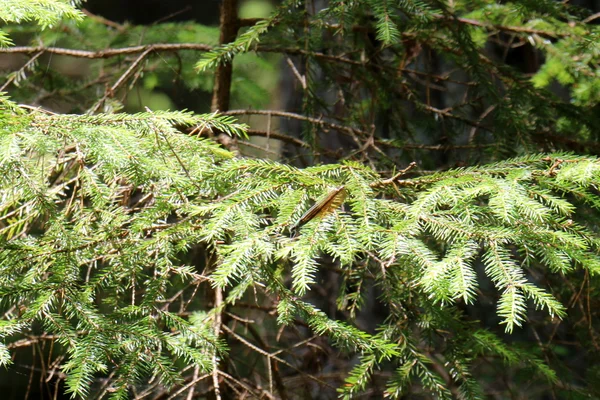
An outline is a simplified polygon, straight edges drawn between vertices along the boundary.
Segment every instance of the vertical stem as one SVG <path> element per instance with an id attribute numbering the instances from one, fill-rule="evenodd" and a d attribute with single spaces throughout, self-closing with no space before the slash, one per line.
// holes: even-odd
<path id="1" fill-rule="evenodd" d="M 218 111 L 223 112 L 229 109 L 231 83 L 232 77 L 232 64 L 233 60 L 227 62 L 221 63 L 216 67 L 211 107 L 211 111 L 215 112 Z M 220 35 L 219 42 L 221 45 L 232 42 L 236 39 L 239 26 L 239 21 L 237 11 L 237 0 L 222 0 L 220 18 Z M 217 287 L 215 290 L 215 307 L 218 313 L 215 315 L 214 328 L 215 336 L 219 337 L 221 333 L 221 325 L 226 321 L 223 321 L 223 294 L 222 289 Z M 224 388 L 219 387 L 219 378 L 218 374 L 219 370 L 225 370 L 227 365 L 227 360 L 226 358 L 217 363 L 216 352 L 213 356 L 213 375 L 214 395 L 216 400 L 221 400 L 221 395 Z M 233 151 L 237 150 L 237 144 L 235 140 L 224 133 L 220 133 L 217 139 L 225 147 Z M 228 398 L 229 394 L 223 397 Z"/>
<path id="2" fill-rule="evenodd" d="M 215 336 L 219 337 L 221 332 L 222 316 L 223 293 L 221 288 L 217 287 L 215 289 L 215 304 L 214 306 L 217 310 L 214 321 L 213 326 Z M 221 390 L 219 382 L 219 378 L 218 374 L 223 365 L 219 365 L 217 358 L 217 351 L 215 351 L 212 358 L 213 368 L 212 375 L 213 379 L 214 391 L 215 400 L 221 400 Z"/>
<path id="3" fill-rule="evenodd" d="M 216 67 L 211 108 L 212 112 L 224 112 L 229 110 L 230 94 L 232 75 L 232 64 L 233 60 L 227 62 L 221 63 Z M 220 19 L 220 36 L 219 41 L 221 45 L 232 42 L 236 39 L 239 26 L 239 22 L 237 10 L 238 0 L 222 0 Z M 237 152 L 237 141 L 233 138 L 224 133 L 219 133 L 217 139 L 224 147 L 232 151 Z"/>
<path id="4" fill-rule="evenodd" d="M 232 78 L 232 61 L 218 64 L 215 73 L 215 77 L 211 107 L 212 112 L 217 111 L 223 112 L 229 110 L 231 80 Z M 237 8 L 237 0 L 223 0 L 221 5 L 220 22 L 220 37 L 219 42 L 221 45 L 232 42 L 236 39 L 239 23 Z"/>

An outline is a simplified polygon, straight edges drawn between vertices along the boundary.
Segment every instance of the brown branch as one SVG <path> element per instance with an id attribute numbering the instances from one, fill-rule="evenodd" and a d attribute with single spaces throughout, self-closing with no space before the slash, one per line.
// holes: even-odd
<path id="1" fill-rule="evenodd" d="M 144 45 L 113 49 L 100 50 L 96 51 L 78 50 L 55 47 L 33 46 L 19 46 L 7 48 L 0 48 L 0 54 L 25 54 L 29 55 L 41 52 L 51 54 L 67 56 L 79 58 L 96 59 L 104 59 L 118 56 L 141 53 L 150 49 L 157 52 L 186 50 L 203 51 L 209 51 L 213 49 L 209 45 L 194 43 L 176 43 L 168 44 L 160 44 Z"/>
<path id="2" fill-rule="evenodd" d="M 253 26 L 257 24 L 257 23 L 266 20 L 263 18 L 246 18 L 242 19 L 239 19 L 238 23 L 238 27 L 242 27 Z"/>
<path id="3" fill-rule="evenodd" d="M 336 55 L 331 55 L 323 53 L 306 50 L 298 48 L 270 47 L 258 46 L 257 51 L 260 52 L 275 53 L 279 53 L 293 55 L 304 55 L 331 61 L 335 61 L 347 64 L 358 66 L 364 66 L 368 64 L 368 62 L 358 61 Z"/>
<path id="4" fill-rule="evenodd" d="M 598 18 L 600 18 L 600 12 L 593 14 L 583 20 L 582 22 L 587 24 Z"/>
<path id="5" fill-rule="evenodd" d="M 226 326 L 223 326 L 223 329 L 229 333 L 233 338 L 243 344 L 252 349 L 256 352 L 268 358 L 275 360 L 280 363 L 283 364 L 297 372 L 301 375 L 311 380 L 320 385 L 327 387 L 332 388 L 330 385 L 311 374 L 307 373 L 303 371 L 284 359 L 277 356 L 279 354 L 287 350 L 283 349 L 277 351 L 273 353 L 270 353 L 254 345 L 247 340 L 241 336 L 237 334 L 230 328 Z M 298 345 L 307 343 L 314 338 L 310 338 L 312 339 L 301 341 Z"/>
<path id="6" fill-rule="evenodd" d="M 380 187 L 388 184 L 392 184 L 396 182 L 400 177 L 404 175 L 409 171 L 417 166 L 417 163 L 413 161 L 405 168 L 401 170 L 391 178 L 386 179 L 378 182 L 371 183 L 370 186 L 373 187 Z"/>
<path id="7" fill-rule="evenodd" d="M 441 116 L 457 120 L 462 122 L 473 127 L 491 132 L 492 130 L 486 127 L 475 121 L 473 121 L 463 117 L 461 117 L 452 113 L 447 109 L 442 110 L 428 105 L 423 103 L 422 106 L 425 110 L 432 112 Z"/>
<path id="8" fill-rule="evenodd" d="M 30 336 L 26 339 L 21 339 L 14 342 L 6 344 L 7 349 L 14 349 L 18 348 L 31 346 L 42 341 L 47 340 L 51 341 L 59 339 L 58 335 L 43 334 L 38 336 Z"/>
<path id="9" fill-rule="evenodd" d="M 360 135 L 369 136 L 368 132 L 333 123 L 321 120 L 316 118 L 290 112 L 274 110 L 231 110 L 221 113 L 228 115 L 269 115 L 291 119 L 306 121 L 318 125 L 344 132 L 349 132 L 356 133 Z"/>
<path id="10" fill-rule="evenodd" d="M 190 389 L 190 393 L 192 393 L 192 399 L 193 397 L 193 390 L 196 384 L 205 379 L 211 376 L 211 374 L 204 374 L 200 376 L 196 373 L 197 366 L 194 371 L 194 374 L 189 382 L 178 390 L 173 393 L 169 393 L 170 395 L 167 400 L 175 399 L 179 395 L 185 391 L 185 390 Z M 189 393 L 187 399 L 189 399 Z M 137 397 L 141 399 L 141 396 Z"/>
<path id="11" fill-rule="evenodd" d="M 120 33 L 122 33 L 126 32 L 126 27 L 113 21 L 107 19 L 103 17 L 92 13 L 88 10 L 84 8 L 81 11 L 87 16 L 91 19 L 92 19 L 102 24 L 115 29 Z"/>
<path id="12" fill-rule="evenodd" d="M 261 388 L 254 385 L 249 381 L 244 382 L 244 381 L 237 379 L 231 375 L 221 371 L 219 371 L 219 375 L 225 378 L 224 382 L 229 384 L 228 380 L 244 389 L 251 394 L 251 398 L 262 398 L 261 394 L 272 400 L 275 400 L 275 397 L 268 392 Z M 246 398 L 245 394 L 239 393 L 236 398 Z M 235 388 L 231 385 L 232 389 Z M 255 386 L 253 387 L 249 385 Z"/>
<path id="13" fill-rule="evenodd" d="M 215 312 L 213 324 L 213 329 L 215 337 L 219 338 L 221 333 L 222 327 L 222 316 L 223 296 L 222 289 L 216 286 L 215 291 L 215 304 L 214 306 Z M 217 357 L 217 349 L 215 349 L 212 358 L 212 368 L 213 366 L 212 376 L 214 388 L 214 395 L 216 400 L 221 400 L 221 393 L 219 383 L 219 379 L 218 374 L 220 373 L 219 369 L 219 363 Z"/>
<path id="14" fill-rule="evenodd" d="M 38 52 L 29 60 L 13 75 L 0 87 L 0 92 L 4 91 L 4 89 L 14 81 L 18 79 L 18 76 L 26 71 L 29 67 L 33 65 L 38 58 L 43 54 L 42 52 Z"/>
<path id="15" fill-rule="evenodd" d="M 312 123 L 330 129 L 336 130 L 348 135 L 353 136 L 357 135 L 365 137 L 370 137 L 370 133 L 366 131 L 345 126 L 320 119 L 290 112 L 275 110 L 232 110 L 221 113 L 227 115 L 267 115 L 304 121 Z M 494 144 L 439 145 L 404 144 L 397 145 L 388 141 L 378 139 L 374 139 L 374 143 L 381 145 L 408 150 L 421 150 L 446 151 L 460 149 L 476 149 L 497 146 Z M 270 132 L 268 136 L 304 147 L 310 146 L 305 142 L 299 139 L 281 134 Z M 461 117 L 457 117 L 444 110 L 439 110 L 429 106 L 428 111 L 435 112 L 447 117 L 455 117 L 456 119 L 463 120 Z M 267 136 L 267 132 L 254 130 L 249 130 L 247 134 L 258 136 Z M 470 125 L 474 124 L 479 128 L 488 129 L 470 120 Z"/>
<path id="16" fill-rule="evenodd" d="M 191 43 L 169 43 L 165 44 L 142 45 L 115 49 L 110 49 L 95 51 L 79 50 L 54 47 L 40 47 L 23 46 L 7 48 L 0 48 L 0 54 L 35 54 L 39 52 L 80 58 L 95 59 L 104 59 L 124 55 L 135 54 L 143 52 L 151 47 L 154 51 L 159 52 L 187 50 L 200 51 L 208 51 L 213 50 L 211 46 L 203 44 Z M 358 66 L 365 66 L 369 63 L 354 60 L 336 55 L 332 55 L 295 48 L 263 47 L 259 46 L 256 51 L 287 54 L 292 55 L 305 55 L 333 62 L 338 62 Z M 427 76 L 433 79 L 441 81 L 447 81 L 459 84 L 465 84 L 471 86 L 476 84 L 472 82 L 461 82 L 455 81 L 443 76 L 437 76 L 409 69 L 402 69 L 402 71 L 416 75 Z M 373 65 L 372 66 L 379 69 L 384 69 L 384 67 Z M 398 69 L 390 67 L 389 70 L 399 71 Z"/>
<path id="17" fill-rule="evenodd" d="M 115 93 L 135 71 L 136 69 L 142 62 L 153 50 L 152 48 L 148 48 L 136 58 L 136 59 L 129 67 L 121 76 L 111 87 L 110 89 L 106 90 L 102 98 L 90 109 L 89 113 L 92 114 L 98 111 L 104 104 L 107 98 L 114 96 Z"/>
<path id="18" fill-rule="evenodd" d="M 300 74 L 296 67 L 292 61 L 289 57 L 286 57 L 286 61 L 290 67 L 292 71 L 300 83 L 304 91 L 307 89 L 306 76 Z"/>
<path id="19" fill-rule="evenodd" d="M 280 153 L 276 151 L 270 150 L 267 145 L 264 147 L 253 143 L 248 141 L 240 141 L 242 142 L 238 142 L 238 145 L 247 147 L 249 148 L 258 150 L 261 153 L 270 154 L 276 157 L 280 157 Z M 262 157 L 257 155 L 257 156 L 246 154 L 243 155 L 252 158 L 253 158 Z M 269 143 L 267 140 L 267 144 Z"/>
<path id="20" fill-rule="evenodd" d="M 289 398 L 287 394 L 285 386 L 279 372 L 278 359 L 274 354 L 269 353 L 269 347 L 264 341 L 253 325 L 249 323 L 245 323 L 246 328 L 248 330 L 258 343 L 259 347 L 258 348 L 251 345 L 251 343 L 249 347 L 255 350 L 259 350 L 265 349 L 264 352 L 260 351 L 260 353 L 266 356 L 269 361 L 270 370 L 273 377 L 281 400 L 286 400 Z M 235 335 L 242 343 L 249 343 L 246 341 L 242 341 L 244 340 L 241 336 Z M 269 360 L 273 359 L 273 361 Z"/>
<path id="21" fill-rule="evenodd" d="M 308 143 L 294 137 L 279 133 L 273 132 L 268 132 L 266 131 L 250 129 L 245 132 L 250 136 L 254 136 L 267 137 L 267 138 L 280 140 L 287 143 L 294 144 L 301 147 L 310 148 L 310 146 Z"/>

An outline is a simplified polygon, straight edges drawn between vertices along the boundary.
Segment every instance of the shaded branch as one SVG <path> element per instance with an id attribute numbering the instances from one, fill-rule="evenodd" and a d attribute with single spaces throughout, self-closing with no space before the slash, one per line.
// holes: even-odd
<path id="1" fill-rule="evenodd" d="M 370 133 L 366 131 L 326 121 L 321 119 L 285 111 L 273 110 L 231 110 L 221 113 L 227 115 L 267 115 L 304 121 L 330 129 L 336 130 L 345 134 L 353 136 L 357 135 L 365 137 L 370 137 Z M 404 144 L 395 144 L 388 141 L 377 139 L 373 139 L 374 143 L 391 147 L 408 150 L 421 150 L 444 151 L 459 149 L 476 149 L 497 146 L 494 144 L 438 145 Z M 256 130 L 247 130 L 250 136 L 267 136 L 304 147 L 309 147 L 309 144 L 296 138 L 283 134 Z M 444 110 L 439 110 L 433 107 L 426 107 L 427 111 L 435 112 L 447 117 L 455 118 L 469 124 L 484 129 L 488 129 L 476 123 L 456 116 Z"/>
<path id="2" fill-rule="evenodd" d="M 137 58 L 121 76 L 105 93 L 101 99 L 91 108 L 90 113 L 94 113 L 100 110 L 100 109 L 104 104 L 107 98 L 115 96 L 114 94 L 125 82 L 134 72 L 141 63 L 154 49 L 150 48 L 141 53 Z"/>

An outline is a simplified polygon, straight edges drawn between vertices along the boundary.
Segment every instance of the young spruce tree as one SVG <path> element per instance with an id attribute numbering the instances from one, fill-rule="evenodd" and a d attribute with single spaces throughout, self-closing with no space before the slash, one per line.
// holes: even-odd
<path id="1" fill-rule="evenodd" d="M 600 396 L 599 291 L 600 151 L 600 32 L 597 13 L 562 2 L 547 0 L 492 1 L 282 0 L 266 17 L 250 18 L 242 14 L 244 1 L 222 0 L 219 27 L 163 20 L 149 26 L 113 22 L 84 9 L 86 2 L 59 0 L 0 0 L 0 73 L 0 358 L 2 387 L 26 378 L 15 397 L 130 398 L 443 398 L 596 398 Z M 197 111 L 161 111 L 151 97 L 176 91 L 199 94 L 205 103 L 185 105 L 169 100 L 172 109 L 193 108 Z"/>

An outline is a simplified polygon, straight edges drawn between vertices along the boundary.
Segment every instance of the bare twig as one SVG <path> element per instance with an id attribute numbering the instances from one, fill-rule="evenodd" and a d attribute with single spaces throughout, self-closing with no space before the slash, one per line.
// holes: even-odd
<path id="1" fill-rule="evenodd" d="M 288 362 L 284 359 L 276 356 L 278 354 L 286 350 L 280 350 L 272 354 L 254 345 L 244 338 L 237 334 L 227 326 L 223 326 L 223 329 L 229 333 L 234 338 L 253 350 L 258 353 L 266 357 L 270 358 L 279 362 L 285 365 L 299 373 L 303 376 L 317 383 L 326 387 L 332 388 L 332 386 L 312 375 L 307 373 L 296 367 L 292 364 Z M 309 342 L 309 340 L 314 340 L 314 336 L 313 338 L 301 342 L 296 345 L 301 345 Z"/>
<path id="2" fill-rule="evenodd" d="M 292 70 L 292 71 L 300 83 L 304 91 L 307 89 L 306 76 L 301 75 L 292 61 L 289 57 L 286 57 L 286 61 Z"/>
<path id="3" fill-rule="evenodd" d="M 18 72 L 16 72 L 6 81 L 2 87 L 0 87 L 0 92 L 4 91 L 5 88 L 18 78 L 19 74 L 20 74 L 32 65 L 43 53 L 44 52 L 38 52 L 20 68 Z"/>
<path id="4" fill-rule="evenodd" d="M 92 107 L 89 113 L 92 114 L 98 111 L 104 104 L 107 98 L 114 96 L 114 94 L 125 82 L 134 72 L 138 66 L 146 57 L 149 53 L 153 51 L 151 47 L 142 52 L 137 58 L 121 76 L 111 87 L 110 89 L 106 91 L 102 98 Z"/>
<path id="5" fill-rule="evenodd" d="M 267 357 L 268 362 L 268 366 L 270 371 L 269 377 L 274 376 L 275 384 L 279 393 L 281 400 L 287 400 L 288 398 L 287 392 L 281 376 L 279 372 L 279 367 L 277 359 L 276 354 L 272 354 Z M 248 323 L 247 322 L 246 326 L 248 330 L 252 335 L 261 347 L 267 349 L 268 347 L 257 331 L 252 324 Z M 270 388 L 272 392 L 272 384 L 270 378 Z"/>
<path id="6" fill-rule="evenodd" d="M 259 387 L 255 389 L 248 385 L 248 383 L 242 382 L 243 381 L 237 379 L 231 375 L 221 371 L 219 371 L 219 375 L 224 376 L 222 377 L 226 378 L 225 383 L 228 380 L 238 385 L 256 397 L 259 398 L 259 396 L 257 396 L 256 390 L 258 390 L 269 399 L 275 400 L 275 397 L 273 396 L 268 392 Z"/>
<path id="7" fill-rule="evenodd" d="M 367 131 L 346 126 L 303 115 L 290 112 L 275 110 L 231 110 L 221 113 L 227 115 L 266 115 L 299 120 L 309 122 L 323 127 L 329 129 L 334 129 L 356 139 L 357 135 L 367 138 L 371 136 Z M 387 141 L 374 138 L 373 143 L 379 145 L 409 150 L 421 150 L 444 151 L 459 149 L 474 149 L 497 146 L 494 144 L 439 145 L 403 144 L 397 144 Z M 309 144 L 296 138 L 278 133 L 270 132 L 270 137 L 298 145 L 304 147 L 309 147 Z M 266 131 L 249 130 L 248 135 L 267 136 Z M 449 112 L 435 109 L 435 111 L 442 112 L 448 114 Z M 482 128 L 479 124 L 475 125 Z"/>
<path id="8" fill-rule="evenodd" d="M 215 310 L 213 327 L 214 335 L 219 338 L 222 326 L 222 316 L 223 296 L 222 289 L 216 286 L 215 291 L 215 301 L 214 310 Z M 212 363 L 213 367 L 212 376 L 214 388 L 214 394 L 216 400 L 221 400 L 220 388 L 219 383 L 219 363 L 217 359 L 217 350 L 215 349 L 212 359 Z"/>
<path id="9" fill-rule="evenodd" d="M 194 375 L 191 381 L 181 388 L 172 394 L 171 395 L 167 400 L 171 400 L 176 398 L 178 395 L 182 393 L 189 388 L 191 390 L 188 394 L 187 400 L 191 400 L 190 393 L 193 397 L 193 389 L 196 384 L 212 375 L 208 374 L 207 374 L 200 376 L 199 377 L 197 373 L 198 367 L 195 367 L 194 371 Z"/>
<path id="10" fill-rule="evenodd" d="M 59 339 L 58 335 L 43 334 L 38 336 L 30 336 L 29 338 L 16 341 L 12 343 L 9 343 L 5 346 L 9 349 L 12 349 L 31 346 L 41 341 L 49 340 L 51 341 Z"/>
<path id="11" fill-rule="evenodd" d="M 370 184 L 371 187 L 380 187 L 386 185 L 395 183 L 398 179 L 412 169 L 417 166 L 417 162 L 411 162 L 407 167 L 401 170 L 391 178 L 376 182 Z"/>
<path id="12" fill-rule="evenodd" d="M 245 132 L 250 136 L 257 136 L 266 137 L 283 141 L 288 143 L 297 145 L 301 147 L 309 148 L 310 146 L 309 144 L 297 138 L 283 134 L 274 132 L 270 132 L 259 130 L 250 129 Z"/>
<path id="13" fill-rule="evenodd" d="M 87 16 L 91 19 L 92 19 L 100 23 L 112 28 L 116 29 L 118 32 L 123 33 L 126 31 L 126 27 L 113 21 L 107 19 L 103 17 L 92 13 L 88 10 L 84 8 L 81 11 Z"/>
<path id="14" fill-rule="evenodd" d="M 589 16 L 582 21 L 584 23 L 589 23 L 598 18 L 600 18 L 600 12 L 593 14 Z"/>
<path id="15" fill-rule="evenodd" d="M 67 56 L 79 58 L 96 59 L 105 59 L 125 55 L 142 53 L 148 50 L 152 50 L 158 52 L 188 50 L 203 51 L 203 52 L 212 50 L 212 46 L 196 43 L 175 43 L 171 44 L 162 44 L 142 45 L 122 48 L 93 51 L 69 49 L 65 48 L 37 46 L 20 46 L 5 48 L 0 48 L 0 54 L 35 54 L 39 52 L 51 54 Z"/>
<path id="16" fill-rule="evenodd" d="M 263 18 L 241 18 L 243 19 L 239 19 L 238 24 L 239 27 L 243 27 L 252 26 L 256 25 L 257 23 L 266 20 Z"/>
<path id="17" fill-rule="evenodd" d="M 286 118 L 306 121 L 318 125 L 344 132 L 352 132 L 360 134 L 358 135 L 368 136 L 368 132 L 333 123 L 312 117 L 310 117 L 290 112 L 274 110 L 231 110 L 222 113 L 228 115 L 268 115 Z"/>
<path id="18" fill-rule="evenodd" d="M 464 18 L 458 18 L 442 15 L 437 15 L 438 19 L 450 22 L 457 21 L 463 24 L 485 28 L 491 30 L 495 30 L 507 32 L 518 33 L 533 34 L 545 37 L 553 38 L 560 37 L 568 37 L 572 34 L 547 31 L 519 26 L 509 26 L 493 24 L 472 19 Z"/>

